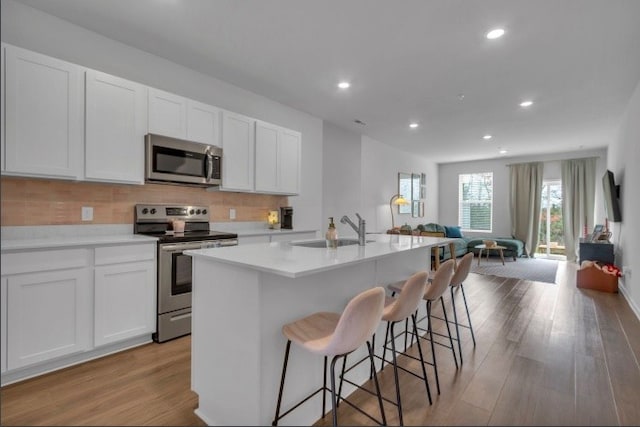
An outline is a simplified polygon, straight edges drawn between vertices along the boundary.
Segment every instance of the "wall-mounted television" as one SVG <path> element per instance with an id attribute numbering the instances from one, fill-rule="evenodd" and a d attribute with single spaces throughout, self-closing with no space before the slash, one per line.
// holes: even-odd
<path id="1" fill-rule="evenodd" d="M 608 169 L 603 176 L 602 180 L 603 182 L 603 191 L 604 195 L 606 212 L 608 220 L 614 222 L 619 222 L 622 220 L 619 202 L 619 196 L 620 186 L 615 184 L 614 174 Z"/>

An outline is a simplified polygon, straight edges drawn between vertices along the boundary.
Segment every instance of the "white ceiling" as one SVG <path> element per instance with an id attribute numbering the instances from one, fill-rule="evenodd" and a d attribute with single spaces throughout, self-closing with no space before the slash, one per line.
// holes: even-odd
<path id="1" fill-rule="evenodd" d="M 26 4 L 124 43 L 195 69 L 406 151 L 424 155 L 437 163 L 499 157 L 498 146 L 508 150 L 507 156 L 580 150 L 606 146 L 614 137 L 629 99 L 640 78 L 640 1 L 636 0 L 393 0 L 21 0 Z M 506 36 L 490 42 L 484 34 L 496 26 L 506 28 Z M 335 85 L 344 78 L 353 84 L 348 91 L 340 91 Z M 536 102 L 526 111 L 517 105 L 526 98 Z M 413 119 L 421 125 L 414 131 L 407 126 Z M 494 136 L 489 143 L 481 138 L 487 133 Z M 366 123 L 365 127 L 354 123 L 356 118 Z"/>

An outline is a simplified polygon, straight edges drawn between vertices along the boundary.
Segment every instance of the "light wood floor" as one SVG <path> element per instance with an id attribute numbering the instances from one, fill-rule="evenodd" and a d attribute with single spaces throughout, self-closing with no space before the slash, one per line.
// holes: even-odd
<path id="1" fill-rule="evenodd" d="M 462 331 L 464 364 L 456 371 L 449 349 L 437 348 L 442 395 L 435 395 L 435 382 L 431 369 L 429 375 L 435 398 L 432 407 L 427 404 L 423 383 L 409 375 L 400 373 L 405 425 L 640 425 L 640 323 L 621 295 L 576 289 L 575 284 L 575 265 L 561 262 L 559 270 L 559 285 L 471 274 L 465 285 L 477 342 L 474 348 L 467 330 Z M 189 355 L 190 336 L 162 344 L 152 344 L 2 388 L 1 392 L 1 425 L 204 425 L 193 413 L 198 398 L 189 389 L 190 376 Z M 342 404 L 338 411 L 340 423 L 348 425 L 372 425 L 371 421 Z M 377 400 L 364 392 L 356 392 L 349 398 L 376 415 Z M 384 395 L 391 398 L 394 392 L 392 370 L 388 366 L 380 375 Z M 398 424 L 395 406 L 385 404 L 389 424 Z M 317 425 L 331 424 L 331 416 L 318 421 Z M 414 361 L 404 358 L 404 366 L 417 367 Z"/>

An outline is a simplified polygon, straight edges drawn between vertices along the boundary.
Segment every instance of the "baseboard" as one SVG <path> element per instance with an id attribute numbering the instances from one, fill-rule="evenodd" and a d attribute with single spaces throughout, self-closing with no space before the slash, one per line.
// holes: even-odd
<path id="1" fill-rule="evenodd" d="M 143 336 L 132 338 L 127 340 L 88 351 L 60 357 L 60 358 L 4 372 L 0 377 L 2 386 L 4 386 L 65 368 L 129 349 L 152 342 L 151 335 L 143 335 Z"/>
<path id="2" fill-rule="evenodd" d="M 632 310 L 638 319 L 639 321 L 640 319 L 640 308 L 632 299 L 630 293 L 626 288 L 623 278 L 619 278 L 619 290 L 621 294 L 622 294 Z"/>

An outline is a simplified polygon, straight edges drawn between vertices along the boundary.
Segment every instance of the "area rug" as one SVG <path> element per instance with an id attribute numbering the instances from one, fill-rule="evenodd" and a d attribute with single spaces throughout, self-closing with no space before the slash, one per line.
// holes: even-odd
<path id="1" fill-rule="evenodd" d="M 558 265 L 558 261 L 554 260 L 527 258 L 518 258 L 516 262 L 511 258 L 505 257 L 505 263 L 504 267 L 498 257 L 490 257 L 488 262 L 484 256 L 479 265 L 476 257 L 473 261 L 471 272 L 484 275 L 492 275 L 500 277 L 514 278 L 539 282 L 556 283 L 556 276 Z"/>

